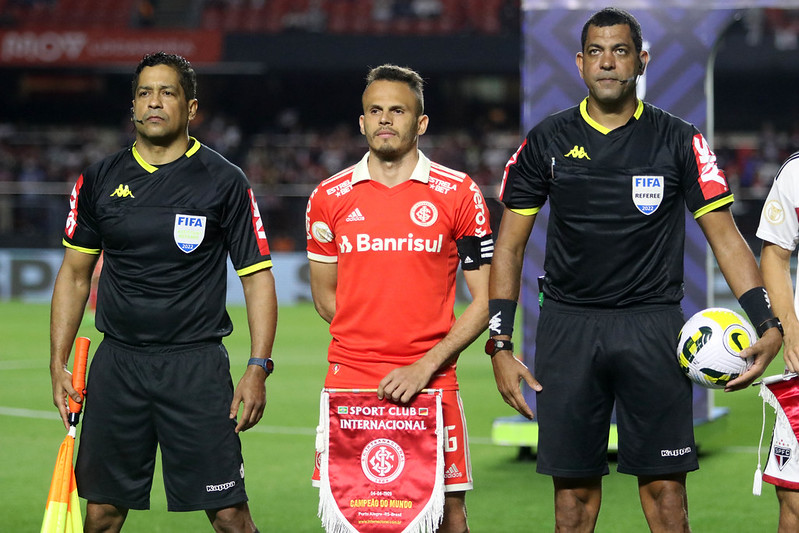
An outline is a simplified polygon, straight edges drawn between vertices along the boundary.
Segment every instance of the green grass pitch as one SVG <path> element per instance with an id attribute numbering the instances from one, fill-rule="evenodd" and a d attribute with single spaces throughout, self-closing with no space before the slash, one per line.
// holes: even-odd
<path id="1" fill-rule="evenodd" d="M 262 532 L 321 532 L 317 516 L 317 492 L 310 484 L 319 396 L 326 365 L 327 329 L 310 304 L 281 307 L 275 351 L 276 373 L 267 381 L 267 411 L 259 425 L 242 435 L 248 492 L 253 516 Z M 0 303 L 0 448 L 2 452 L 0 514 L 0 531 L 27 532 L 40 530 L 50 479 L 59 444 L 66 435 L 51 401 L 47 305 Z M 554 527 L 551 479 L 535 473 L 535 461 L 517 462 L 517 449 L 492 445 L 490 439 L 492 420 L 514 414 L 496 392 L 490 363 L 481 348 L 485 335 L 461 356 L 458 370 L 469 429 L 475 489 L 466 496 L 472 532 L 552 531 Z M 701 469 L 688 476 L 689 512 L 694 532 L 759 532 L 776 530 L 777 508 L 773 487 L 764 484 L 762 497 L 752 496 L 752 481 L 757 462 L 757 444 L 760 435 L 762 404 L 755 389 L 729 394 L 715 392 L 715 405 L 729 407 L 729 415 L 697 428 Z M 615 464 L 611 464 L 611 474 L 604 479 L 603 502 L 597 532 L 636 532 L 648 530 L 639 506 L 635 478 L 615 473 Z M 204 513 L 167 513 L 161 478 L 158 472 L 153 486 L 150 511 L 131 511 L 124 531 L 149 533 L 210 530 Z M 234 382 L 238 380 L 247 361 L 249 345 L 244 309 L 231 308 L 236 330 L 227 340 Z M 92 355 L 101 338 L 87 319 L 80 333 L 93 339 Z M 769 441 L 773 412 L 768 407 L 765 442 Z M 768 373 L 781 373 L 781 358 L 777 359 Z"/>

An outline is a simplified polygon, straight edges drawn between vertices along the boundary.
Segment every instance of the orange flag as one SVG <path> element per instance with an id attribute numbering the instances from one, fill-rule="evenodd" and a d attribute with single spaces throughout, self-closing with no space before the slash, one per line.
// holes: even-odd
<path id="1" fill-rule="evenodd" d="M 81 511 L 78 497 L 73 463 L 74 447 L 78 421 L 82 404 L 74 402 L 70 397 L 69 402 L 70 413 L 69 417 L 70 429 L 60 447 L 52 478 L 42 526 L 41 533 L 79 533 L 83 531 Z M 76 346 L 72 380 L 73 386 L 82 396 L 84 395 L 86 366 L 90 339 L 81 337 L 76 340 Z"/>

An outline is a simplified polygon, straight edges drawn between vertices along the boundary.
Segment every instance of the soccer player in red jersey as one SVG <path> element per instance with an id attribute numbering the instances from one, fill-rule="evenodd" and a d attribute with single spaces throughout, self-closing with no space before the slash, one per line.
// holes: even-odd
<path id="1" fill-rule="evenodd" d="M 418 140 L 428 127 L 428 116 L 424 114 L 422 79 L 414 70 L 385 64 L 370 71 L 362 98 L 361 130 L 370 149 L 360 162 L 322 182 L 309 198 L 306 223 L 311 286 L 317 311 L 330 324 L 329 369 L 324 386 L 334 388 L 376 388 L 378 398 L 400 403 L 408 402 L 425 387 L 442 389 L 447 446 L 444 453 L 445 491 L 444 519 L 440 531 L 467 531 L 465 491 L 472 488 L 466 431 L 455 372 L 457 357 L 487 326 L 488 277 L 493 247 L 487 208 L 481 192 L 468 175 L 431 162 L 418 148 Z M 456 320 L 454 313 L 456 272 L 459 262 L 473 300 Z"/>

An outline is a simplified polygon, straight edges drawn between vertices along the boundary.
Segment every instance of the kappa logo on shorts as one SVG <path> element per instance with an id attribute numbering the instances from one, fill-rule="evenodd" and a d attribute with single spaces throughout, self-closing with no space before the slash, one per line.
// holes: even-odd
<path id="1" fill-rule="evenodd" d="M 632 176 L 632 199 L 634 204 L 639 211 L 645 215 L 651 215 L 657 210 L 663 199 L 664 187 L 664 176 L 638 176 Z"/>
<path id="2" fill-rule="evenodd" d="M 185 253 L 190 253 L 197 249 L 204 239 L 206 224 L 206 216 L 197 216 L 178 214 L 175 216 L 174 233 L 174 239 L 179 249 Z"/>
<path id="3" fill-rule="evenodd" d="M 206 485 L 206 492 L 221 492 L 232 488 L 236 485 L 236 481 L 230 481 L 225 483 L 214 485 Z"/>

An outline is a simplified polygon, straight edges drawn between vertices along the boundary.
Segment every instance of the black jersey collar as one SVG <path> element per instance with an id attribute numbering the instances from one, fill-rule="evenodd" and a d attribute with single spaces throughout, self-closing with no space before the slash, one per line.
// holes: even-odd
<path id="1" fill-rule="evenodd" d="M 588 96 L 580 104 L 580 113 L 584 120 L 591 126 L 603 134 L 607 134 L 612 130 L 600 124 L 589 116 L 587 109 Z M 639 119 L 643 112 L 644 106 L 642 101 L 638 100 L 637 108 L 633 116 L 636 120 Z"/>
<path id="2" fill-rule="evenodd" d="M 157 171 L 159 167 L 148 163 L 140 155 L 136 147 L 135 141 L 131 150 L 135 160 L 137 161 L 140 166 L 150 173 Z M 189 147 L 185 153 L 184 156 L 188 158 L 198 151 L 202 144 L 195 138 L 190 136 L 189 139 Z"/>

